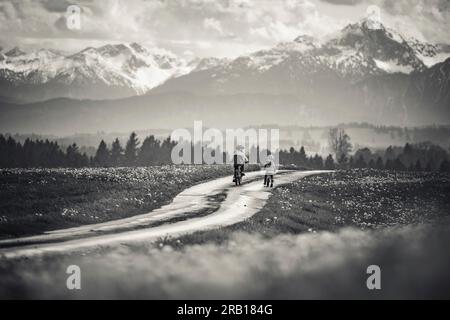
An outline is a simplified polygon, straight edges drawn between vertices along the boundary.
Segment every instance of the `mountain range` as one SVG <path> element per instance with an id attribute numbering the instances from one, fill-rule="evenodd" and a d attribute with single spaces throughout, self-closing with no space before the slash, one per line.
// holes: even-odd
<path id="1" fill-rule="evenodd" d="M 326 125 L 352 121 L 399 125 L 421 125 L 437 123 L 450 123 L 450 51 L 448 45 L 436 45 L 405 37 L 397 32 L 382 25 L 373 30 L 367 20 L 361 20 L 324 39 L 302 35 L 290 42 L 281 43 L 270 49 L 259 51 L 232 59 L 209 58 L 186 61 L 165 50 L 159 49 L 147 49 L 136 43 L 103 46 L 99 48 L 89 48 L 69 56 L 50 50 L 44 49 L 28 53 L 18 48 L 0 53 L 0 99 L 1 125 L 11 131 L 64 132 L 70 128 L 71 132 L 107 130 L 127 130 L 131 128 L 170 128 L 192 125 L 193 120 L 202 119 L 208 126 L 231 127 L 274 123 L 285 125 Z M 104 114 L 108 114 L 108 122 L 103 121 Z M 14 121 L 5 121 L 5 115 Z M 17 101 L 28 103 L 19 105 Z"/>
<path id="2" fill-rule="evenodd" d="M 31 102 L 63 97 L 78 99 L 112 99 L 143 94 L 173 76 L 177 76 L 192 71 L 194 66 L 170 52 L 159 48 L 148 49 L 136 43 L 126 44 L 107 45 L 97 48 L 90 47 L 69 56 L 54 50 L 42 49 L 28 52 L 16 47 L 0 54 L 0 96 L 8 96 L 11 100 Z"/>

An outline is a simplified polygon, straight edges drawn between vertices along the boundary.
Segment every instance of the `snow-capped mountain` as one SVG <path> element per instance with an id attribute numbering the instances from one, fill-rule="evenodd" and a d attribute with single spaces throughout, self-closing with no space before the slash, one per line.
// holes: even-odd
<path id="1" fill-rule="evenodd" d="M 426 42 L 422 42 L 414 38 L 410 38 L 408 41 L 408 45 L 413 49 L 416 55 L 427 67 L 431 67 L 446 60 L 446 59 L 450 57 L 450 51 L 448 46 L 436 44 L 431 44 Z"/>
<path id="2" fill-rule="evenodd" d="M 371 29 L 366 19 L 354 24 L 350 24 L 333 37 L 327 41 L 321 41 L 305 35 L 300 36 L 291 42 L 281 43 L 272 49 L 259 51 L 247 56 L 243 56 L 231 61 L 225 61 L 210 68 L 215 81 L 225 83 L 229 81 L 234 81 L 237 75 L 256 72 L 261 75 L 272 72 L 279 68 L 285 67 L 287 72 L 291 72 L 294 80 L 301 74 L 314 74 L 326 72 L 333 73 L 340 77 L 350 77 L 359 78 L 371 75 L 398 73 L 408 74 L 425 70 L 426 66 L 421 59 L 425 54 L 419 55 L 418 46 L 412 48 L 402 36 L 394 31 L 386 28 L 382 25 L 377 29 Z M 203 71 L 208 69 L 202 69 L 194 71 Z M 293 69 L 299 73 L 292 73 Z"/>
<path id="3" fill-rule="evenodd" d="M 357 23 L 349 25 L 343 29 L 337 38 L 331 40 L 327 43 L 327 47 L 332 48 L 336 48 L 342 51 L 349 50 L 354 54 L 358 54 L 362 56 L 364 60 L 369 63 L 373 61 L 379 69 L 371 72 L 404 73 L 410 73 L 416 71 L 422 71 L 425 67 L 422 61 L 416 55 L 414 51 L 408 44 L 402 35 L 393 30 L 387 28 L 380 24 L 377 29 L 372 29 L 367 20 L 363 20 Z"/>
<path id="4" fill-rule="evenodd" d="M 41 49 L 27 53 L 19 48 L 17 47 L 5 53 L 0 63 L 0 70 L 4 71 L 8 71 L 10 76 L 7 80 L 17 84 L 25 83 L 32 84 L 39 84 L 47 82 L 55 76 L 64 66 L 66 62 L 64 56 L 60 53 L 53 50 Z"/>
<path id="5" fill-rule="evenodd" d="M 149 126 L 183 127 L 192 125 L 193 120 L 202 119 L 209 126 L 231 127 L 275 123 L 282 125 L 333 125 L 337 123 L 354 121 L 388 125 L 426 125 L 436 123 L 450 123 L 450 58 L 445 59 L 450 51 L 448 46 L 430 44 L 406 37 L 381 25 L 374 30 L 366 20 L 349 25 L 338 32 L 323 39 L 302 35 L 289 42 L 280 43 L 272 48 L 231 59 L 205 58 L 187 62 L 161 49 L 147 49 L 137 44 L 104 46 L 99 48 L 89 48 L 70 56 L 46 50 L 30 53 L 18 48 L 0 53 L 0 108 L 4 121 L 0 116 L 0 125 L 10 130 L 54 132 L 64 132 L 69 125 L 75 131 L 120 130 Z M 93 101 L 58 99 L 21 106 L 12 103 L 24 96 L 31 100 L 42 100 L 49 97 L 117 98 L 129 95 L 135 96 L 118 100 Z"/>
<path id="6" fill-rule="evenodd" d="M 230 60 L 226 58 L 221 58 L 210 57 L 206 58 L 195 58 L 189 62 L 189 67 L 191 68 L 191 72 L 194 71 L 199 71 L 211 69 L 225 64 L 229 62 Z"/>
<path id="7" fill-rule="evenodd" d="M 409 74 L 426 70 L 430 61 L 425 57 L 437 57 L 438 48 L 431 52 L 431 46 L 416 41 L 414 47 L 402 36 L 396 32 L 381 25 L 376 29 L 372 29 L 365 19 L 357 23 L 349 25 L 328 39 L 320 40 L 304 35 L 297 37 L 294 41 L 281 43 L 269 50 L 263 50 L 232 60 L 225 60 L 211 65 L 207 68 L 197 68 L 184 77 L 174 78 L 154 90 L 158 91 L 186 91 L 199 93 L 210 92 L 225 93 L 260 92 L 283 93 L 287 91 L 294 92 L 304 92 L 298 87 L 302 82 L 309 87 L 307 91 L 315 90 L 320 87 L 321 79 L 325 78 L 329 80 L 357 82 L 371 76 L 394 74 Z M 314 88 L 314 83 L 320 86 Z"/>
<path id="8" fill-rule="evenodd" d="M 136 43 L 127 45 L 123 44 L 113 45 L 107 45 L 97 48 L 87 48 L 73 55 L 65 55 L 57 51 L 44 49 L 28 52 L 17 47 L 0 54 L 0 69 L 1 95 L 20 93 L 21 87 L 26 86 L 29 94 L 23 100 L 39 100 L 57 97 L 90 98 L 99 99 L 124 97 L 144 93 L 167 80 L 168 78 L 188 73 L 192 68 L 186 61 L 165 50 L 156 48 L 148 49 Z"/>
<path id="9" fill-rule="evenodd" d="M 443 110 L 441 104 L 449 101 L 446 97 L 432 99 L 432 95 L 412 87 L 424 88 L 420 81 L 429 69 L 431 59 L 448 66 L 449 60 L 443 62 L 438 59 L 443 53 L 439 46 L 434 46 L 416 41 L 412 42 L 393 30 L 380 25 L 375 29 L 365 20 L 348 25 L 339 32 L 325 39 L 314 39 L 308 36 L 301 36 L 290 42 L 282 43 L 268 50 L 263 50 L 215 65 L 208 69 L 194 70 L 190 73 L 180 77 L 170 79 L 163 84 L 151 90 L 153 94 L 176 92 L 186 92 L 198 95 L 216 95 L 259 94 L 286 95 L 298 97 L 300 104 L 308 106 L 316 111 L 321 110 L 326 114 L 340 117 L 352 113 L 353 120 L 368 121 L 390 121 L 405 124 L 412 119 L 416 123 L 420 123 L 419 110 L 423 108 L 435 108 Z M 408 92 L 420 92 L 427 99 L 420 99 L 420 105 L 408 96 Z M 428 84 L 425 91 L 436 86 Z M 435 76 L 432 81 L 443 81 Z M 448 94 L 447 90 L 439 95 Z M 422 119 L 430 119 L 427 115 Z"/>
<path id="10" fill-rule="evenodd" d="M 380 25 L 374 30 L 368 20 L 361 20 L 344 28 L 339 32 L 324 39 L 315 39 L 310 36 L 302 35 L 290 42 L 281 43 L 269 50 L 262 50 L 236 59 L 198 58 L 188 62 L 166 50 L 156 48 L 148 49 L 136 43 L 126 44 L 106 45 L 98 48 L 87 48 L 73 55 L 66 55 L 58 51 L 44 49 L 29 51 L 17 47 L 9 50 L 0 51 L 0 96 L 8 97 L 14 100 L 36 101 L 59 97 L 103 99 L 111 99 L 144 94 L 156 87 L 157 92 L 175 90 L 202 93 L 221 93 L 260 92 L 283 93 L 293 91 L 299 93 L 316 91 L 313 85 L 323 83 L 317 78 L 324 78 L 329 82 L 346 80 L 354 83 L 365 79 L 370 76 L 392 74 L 409 74 L 423 71 L 450 56 L 450 52 L 444 50 L 442 46 L 421 42 L 416 39 L 406 38 L 395 31 Z"/>

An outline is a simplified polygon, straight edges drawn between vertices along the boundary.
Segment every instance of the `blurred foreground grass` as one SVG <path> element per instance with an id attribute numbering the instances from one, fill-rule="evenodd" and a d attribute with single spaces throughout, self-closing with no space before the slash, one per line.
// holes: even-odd
<path id="1" fill-rule="evenodd" d="M 450 255 L 447 249 L 450 240 L 449 175 L 430 173 L 396 173 L 368 170 L 355 170 L 310 177 L 277 189 L 261 212 L 244 222 L 226 228 L 205 232 L 201 232 L 175 239 L 166 238 L 159 241 L 119 246 L 113 249 L 44 257 L 34 259 L 0 260 L 0 298 L 44 298 L 75 299 L 82 298 L 131 299 L 322 299 L 413 299 L 450 298 Z M 81 266 L 82 288 L 79 292 L 66 289 L 67 267 L 74 264 Z M 381 290 L 367 290 L 367 267 L 374 264 L 381 267 Z"/>
<path id="2" fill-rule="evenodd" d="M 450 239 L 450 227 L 448 223 L 444 226 L 434 226 L 426 225 L 389 228 L 380 230 L 360 230 L 353 228 L 344 228 L 337 232 L 304 233 L 299 235 L 282 235 L 266 238 L 256 234 L 235 233 L 223 244 L 212 243 L 186 246 L 178 251 L 167 245 L 158 250 L 151 245 L 128 246 L 122 245 L 108 252 L 85 255 L 57 256 L 28 260 L 0 261 L 0 298 L 69 299 L 283 299 L 397 299 L 450 298 L 450 257 L 448 253 L 448 243 Z M 70 291 L 66 287 L 66 270 L 69 265 L 78 265 L 81 269 L 81 290 Z M 381 290 L 367 290 L 367 266 L 375 264 L 381 267 Z"/>

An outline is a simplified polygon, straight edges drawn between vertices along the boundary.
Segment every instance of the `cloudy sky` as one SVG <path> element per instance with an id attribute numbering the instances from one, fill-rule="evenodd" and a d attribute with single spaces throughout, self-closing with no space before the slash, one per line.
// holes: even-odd
<path id="1" fill-rule="evenodd" d="M 381 10 L 381 18 L 383 23 L 404 33 L 431 42 L 450 43 L 450 0 L 257 0 L 81 0 L 77 1 L 57 0 L 0 0 L 0 46 L 7 48 L 17 45 L 24 47 L 46 47 L 74 51 L 89 46 L 98 46 L 106 43 L 129 42 L 138 42 L 148 46 L 156 46 L 165 48 L 184 56 L 235 56 L 258 49 L 268 47 L 282 41 L 289 41 L 301 34 L 307 34 L 319 37 L 337 31 L 348 23 L 357 21 L 364 16 L 369 5 L 377 5 Z M 82 9 L 80 30 L 68 30 L 66 23 L 66 8 L 74 3 Z"/>

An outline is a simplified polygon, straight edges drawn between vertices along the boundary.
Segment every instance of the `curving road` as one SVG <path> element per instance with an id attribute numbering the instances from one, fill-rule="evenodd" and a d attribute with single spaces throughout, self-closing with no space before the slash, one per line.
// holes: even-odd
<path id="1" fill-rule="evenodd" d="M 92 249 L 112 247 L 122 244 L 153 241 L 159 238 L 169 236 L 178 236 L 203 230 L 207 230 L 231 225 L 249 218 L 261 209 L 265 204 L 270 195 L 270 189 L 263 186 L 261 172 L 250 172 L 245 176 L 243 185 L 236 187 L 231 183 L 231 177 L 221 178 L 197 185 L 187 189 L 176 196 L 173 202 L 149 213 L 103 223 L 48 232 L 41 235 L 0 241 L 0 258 L 8 258 L 27 257 L 46 254 L 74 252 Z M 276 186 L 293 182 L 306 176 L 331 172 L 329 171 L 280 171 L 275 178 Z"/>

